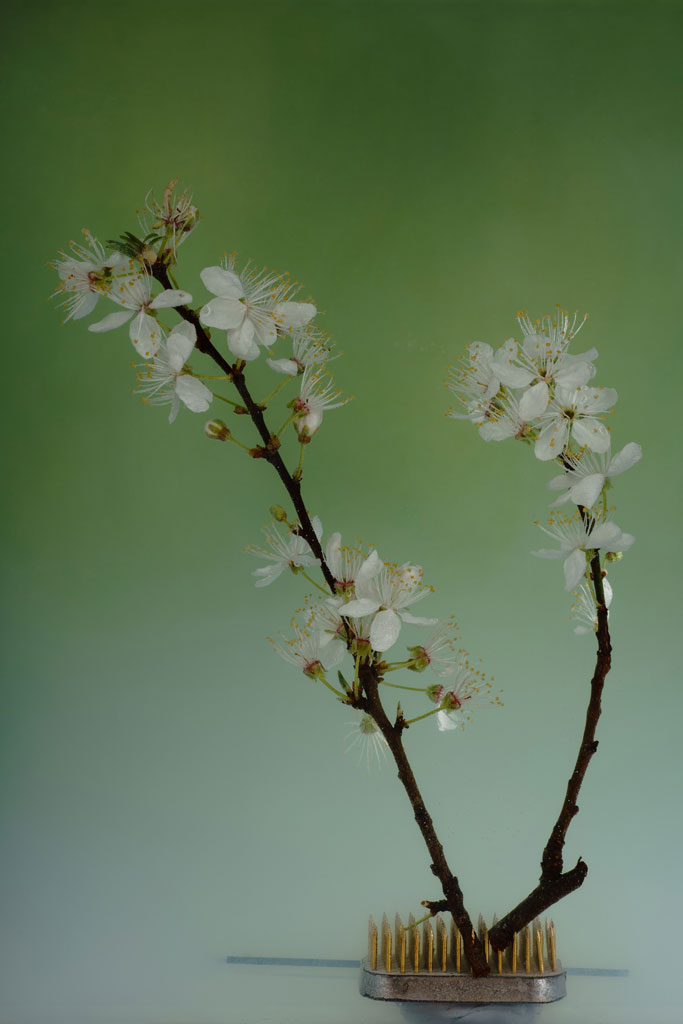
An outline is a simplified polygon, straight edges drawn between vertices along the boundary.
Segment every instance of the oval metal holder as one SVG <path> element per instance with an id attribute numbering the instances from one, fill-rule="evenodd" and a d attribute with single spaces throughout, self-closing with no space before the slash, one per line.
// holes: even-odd
<path id="1" fill-rule="evenodd" d="M 410 915 L 407 926 L 396 914 L 393 933 L 385 914 L 380 927 L 370 917 L 367 958 L 361 964 L 360 993 L 372 999 L 407 1002 L 489 1004 L 536 1004 L 557 1001 L 566 995 L 566 974 L 556 956 L 554 923 L 546 921 L 543 927 L 538 919 L 516 936 L 505 951 L 494 951 L 489 944 L 487 927 L 480 915 L 478 926 L 479 937 L 491 969 L 490 975 L 483 978 L 473 978 L 463 954 L 462 937 L 453 923 L 448 927 L 440 915 L 420 924 Z"/>

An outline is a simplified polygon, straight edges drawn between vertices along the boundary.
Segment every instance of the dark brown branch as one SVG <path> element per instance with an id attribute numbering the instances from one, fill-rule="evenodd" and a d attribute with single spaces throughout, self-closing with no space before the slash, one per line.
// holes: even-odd
<path id="1" fill-rule="evenodd" d="M 431 870 L 441 883 L 445 899 L 432 906 L 449 910 L 462 936 L 465 954 L 475 977 L 482 977 L 490 972 L 480 941 L 474 932 L 471 920 L 465 908 L 463 896 L 457 877 L 452 874 L 447 863 L 442 846 L 438 838 L 408 760 L 402 741 L 402 733 L 406 725 L 401 717 L 395 725 L 391 723 L 384 710 L 378 692 L 378 676 L 372 665 L 361 666 L 360 675 L 365 695 L 362 706 L 377 724 L 392 753 L 398 769 L 398 775 L 412 806 L 415 818 L 432 860 Z M 434 913 L 429 902 L 424 902 L 426 906 Z"/>
<path id="2" fill-rule="evenodd" d="M 542 870 L 538 886 L 490 930 L 489 938 L 494 948 L 502 950 L 510 943 L 512 936 L 536 917 L 582 884 L 589 869 L 581 858 L 570 871 L 563 873 L 563 849 L 569 825 L 579 810 L 577 800 L 589 763 L 598 746 L 595 734 L 601 711 L 601 699 L 606 676 L 611 666 L 611 646 L 599 553 L 595 550 L 590 566 L 596 599 L 598 625 L 597 630 L 598 648 L 584 730 L 574 769 L 568 783 L 562 808 L 543 852 L 541 863 Z"/>

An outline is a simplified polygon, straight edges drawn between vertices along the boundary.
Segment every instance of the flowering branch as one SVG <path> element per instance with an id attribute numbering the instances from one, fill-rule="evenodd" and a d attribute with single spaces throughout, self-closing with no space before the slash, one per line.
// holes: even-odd
<path id="1" fill-rule="evenodd" d="M 209 356 L 224 372 L 236 389 L 263 442 L 263 447 L 256 451 L 274 467 L 290 498 L 299 522 L 298 532 L 309 545 L 319 563 L 323 576 L 332 594 L 336 593 L 334 579 L 331 574 L 301 495 L 301 484 L 290 473 L 278 451 L 280 444 L 277 436 L 271 434 L 265 421 L 262 406 L 254 401 L 247 386 L 242 368 L 244 364 L 239 360 L 232 366 L 213 345 L 196 312 L 184 304 L 176 307 L 178 314 L 195 328 L 197 335 L 196 347 L 201 352 Z M 168 270 L 164 263 L 158 259 L 152 266 L 152 274 L 165 290 L 169 286 Z"/>
<path id="2" fill-rule="evenodd" d="M 452 874 L 416 781 L 401 739 L 401 733 L 408 725 L 401 716 L 393 726 L 385 713 L 378 691 L 379 678 L 373 666 L 365 662 L 360 669 L 362 694 L 346 699 L 348 703 L 370 715 L 379 728 L 396 762 L 399 777 L 413 808 L 414 815 L 432 859 L 431 869 L 441 882 L 447 906 L 462 935 L 464 951 L 473 973 L 476 977 L 487 975 L 489 970 L 480 941 L 465 908 L 463 894 L 456 876 Z M 184 304 L 176 307 L 178 314 L 195 327 L 197 334 L 196 348 L 211 357 L 236 387 L 247 411 L 264 442 L 263 456 L 276 470 L 289 495 L 299 520 L 298 534 L 306 540 L 314 554 L 332 594 L 336 595 L 337 587 L 302 499 L 300 481 L 290 474 L 267 427 L 261 405 L 254 401 L 248 389 L 240 363 L 230 365 L 212 343 L 195 312 Z M 153 275 L 165 289 L 169 284 L 166 266 L 159 261 L 152 266 Z M 344 695 L 322 680 L 338 697 Z M 435 708 L 430 714 L 441 712 Z"/>
<path id="3" fill-rule="evenodd" d="M 272 464 L 297 514 L 293 523 L 280 505 L 270 507 L 275 521 L 265 528 L 267 547 L 247 549 L 268 563 L 252 572 L 258 588 L 272 584 L 286 568 L 300 575 L 323 595 L 308 597 L 299 619 L 292 619 L 295 638 L 271 643 L 280 656 L 359 713 L 351 736 L 379 759 L 389 748 L 431 859 L 431 870 L 440 882 L 444 899 L 422 902 L 431 915 L 448 909 L 461 933 L 467 959 L 475 978 L 489 974 L 488 961 L 465 906 L 458 879 L 451 871 L 406 754 L 402 735 L 410 726 L 434 716 L 440 733 L 462 729 L 475 708 L 500 702 L 483 673 L 471 665 L 465 651 L 457 647 L 456 623 L 413 615 L 412 606 L 431 594 L 418 565 L 383 561 L 375 549 L 343 546 L 339 532 L 330 534 L 323 549 L 323 524 L 306 510 L 301 489 L 304 452 L 321 425 L 325 411 L 345 404 L 324 365 L 334 357 L 326 333 L 311 322 L 318 312 L 313 302 L 294 301 L 297 288 L 287 277 L 245 266 L 238 274 L 233 256 L 200 272 L 201 280 L 213 297 L 195 311 L 191 294 L 179 289 L 171 270 L 179 247 L 198 224 L 198 213 L 187 193 L 177 196 L 171 181 L 159 203 L 149 193 L 141 219 L 142 239 L 128 232 L 108 252 L 86 231 L 87 247 L 74 245 L 54 263 L 68 320 L 90 315 L 101 297 L 120 307 L 88 327 L 99 334 L 127 324 L 131 343 L 148 362 L 137 366 L 138 393 L 150 405 L 171 404 L 170 423 L 182 407 L 204 413 L 216 397 L 254 424 L 260 443 L 251 448 L 236 439 L 221 420 L 211 420 L 204 427 L 207 437 L 232 441 L 252 457 Z M 449 386 L 467 410 L 454 418 L 470 418 L 485 441 L 522 440 L 541 462 L 557 461 L 564 471 L 548 485 L 564 492 L 552 505 L 574 501 L 579 513 L 571 518 L 555 513 L 543 531 L 558 542 L 560 548 L 533 552 L 543 558 L 563 558 L 566 589 L 577 587 L 577 633 L 596 631 L 598 650 L 582 741 L 562 807 L 542 855 L 540 884 L 488 933 L 493 947 L 500 950 L 532 919 L 583 882 L 588 868 L 581 858 L 571 870 L 563 871 L 563 847 L 587 767 L 598 745 L 595 737 L 605 679 L 612 661 L 607 612 L 613 595 L 604 565 L 621 557 L 635 539 L 613 523 L 605 495 L 612 479 L 640 459 L 640 447 L 632 442 L 613 456 L 603 415 L 618 401 L 615 389 L 587 386 L 594 374 L 595 348 L 577 355 L 566 350 L 583 323 L 561 311 L 534 324 L 525 313 L 517 315 L 524 337 L 521 345 L 509 338 L 497 351 L 479 341 L 469 346 L 467 358 L 451 372 Z M 245 379 L 245 366 L 286 337 L 292 345 L 289 357 L 264 360 L 272 371 L 285 377 L 262 402 L 255 401 Z M 406 717 L 399 703 L 392 723 L 379 696 L 381 684 L 427 697 L 431 710 Z M 287 403 L 288 415 L 278 433 L 272 433 L 263 414 L 290 378 L 299 379 L 299 394 Z M 408 647 L 405 658 L 386 661 L 404 626 L 438 626 L 425 643 Z M 384 682 L 386 672 L 422 672 L 429 668 L 439 680 L 423 687 Z M 297 468 L 290 472 L 280 453 L 282 433 L 291 425 L 299 445 Z M 222 373 L 219 377 L 195 373 L 188 362 L 195 349 L 211 358 Z M 226 380 L 236 388 L 239 403 L 214 392 L 203 381 Z M 339 689 L 326 676 L 348 655 L 353 661 L 352 683 L 338 670 Z M 175 309 L 181 321 L 170 333 L 158 318 L 162 309 Z M 231 362 L 212 343 L 210 329 L 224 330 Z M 324 587 L 305 571 L 318 565 Z"/>

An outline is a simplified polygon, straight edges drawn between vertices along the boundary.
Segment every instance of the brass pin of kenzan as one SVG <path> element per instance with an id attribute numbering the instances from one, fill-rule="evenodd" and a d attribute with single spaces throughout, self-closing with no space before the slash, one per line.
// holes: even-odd
<path id="1" fill-rule="evenodd" d="M 369 970 L 391 975 L 431 975 L 472 977 L 464 953 L 461 933 L 453 921 L 446 922 L 440 913 L 433 919 L 417 921 L 411 912 L 405 926 L 399 914 L 394 915 L 393 930 L 387 914 L 383 914 L 379 928 L 371 915 L 368 928 L 368 953 L 365 965 Z M 536 978 L 564 974 L 556 954 L 556 938 L 554 922 L 536 920 L 514 936 L 506 950 L 497 950 L 491 945 L 488 926 L 480 914 L 475 932 L 491 970 L 489 977 L 507 978 L 520 977 Z"/>

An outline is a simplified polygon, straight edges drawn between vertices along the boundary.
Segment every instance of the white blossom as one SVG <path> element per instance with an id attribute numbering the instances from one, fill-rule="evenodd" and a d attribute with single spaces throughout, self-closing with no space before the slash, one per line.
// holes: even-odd
<path id="1" fill-rule="evenodd" d="M 263 528 L 267 545 L 263 548 L 249 546 L 246 551 L 272 563 L 256 570 L 251 574 L 256 577 L 256 587 L 264 587 L 274 582 L 287 567 L 296 572 L 297 568 L 316 565 L 317 561 L 307 541 L 297 533 L 290 531 L 283 535 L 277 529 L 274 522 Z M 316 515 L 311 521 L 315 534 L 319 540 L 322 536 L 322 523 Z"/>
<path id="2" fill-rule="evenodd" d="M 342 544 L 342 537 L 340 532 L 333 532 L 327 541 L 325 554 L 327 563 L 336 585 L 337 592 L 347 597 L 354 592 L 356 579 L 367 575 L 369 571 L 373 571 L 377 563 L 373 560 L 369 561 L 369 556 L 365 552 L 361 543 L 351 546 Z"/>
<path id="3" fill-rule="evenodd" d="M 615 389 L 601 387 L 595 388 L 582 386 L 571 390 L 558 385 L 546 410 L 540 418 L 541 433 L 535 443 L 535 456 L 544 462 L 560 456 L 566 448 L 571 438 L 581 447 L 587 447 L 596 452 L 606 451 L 610 445 L 609 430 L 596 418 L 596 414 L 604 412 L 616 403 L 618 396 Z"/>
<path id="4" fill-rule="evenodd" d="M 564 558 L 565 590 L 572 590 L 580 581 L 586 571 L 586 554 L 596 549 L 601 549 L 610 552 L 622 552 L 631 547 L 635 539 L 632 535 L 625 533 L 611 520 L 601 520 L 597 517 L 590 516 L 582 517 L 578 513 L 573 517 L 554 516 L 547 527 L 539 525 L 540 529 L 561 544 L 559 549 L 542 549 L 531 552 L 538 557 L 554 559 Z"/>
<path id="5" fill-rule="evenodd" d="M 440 731 L 447 731 L 462 728 L 470 721 L 473 710 L 501 703 L 499 696 L 492 694 L 492 687 L 483 672 L 473 668 L 466 657 L 460 657 L 454 667 L 452 675 L 442 684 L 429 687 L 427 692 L 429 697 L 440 709 L 437 714 L 437 726 Z"/>
<path id="6" fill-rule="evenodd" d="M 137 378 L 138 384 L 137 393 L 141 394 L 144 401 L 152 405 L 170 404 L 169 423 L 174 422 L 182 402 L 191 412 L 205 412 L 212 402 L 213 394 L 203 383 L 185 370 L 186 364 L 194 348 L 196 340 L 196 328 L 191 324 L 184 321 L 173 329 L 166 340 L 161 340 L 159 350 L 151 363 L 147 363 L 138 371 Z"/>
<path id="7" fill-rule="evenodd" d="M 576 600 L 572 606 L 572 613 L 570 618 L 578 621 L 573 633 L 580 634 L 596 633 L 598 626 L 597 608 L 592 583 L 583 580 L 575 592 Z M 607 578 L 603 576 L 602 582 L 605 606 L 609 610 L 613 596 L 613 590 Z"/>
<path id="8" fill-rule="evenodd" d="M 170 246 L 174 256 L 178 247 L 191 233 L 199 223 L 199 212 L 192 202 L 192 197 L 186 190 L 176 195 L 177 178 L 169 182 L 164 190 L 161 202 L 156 200 L 151 189 L 147 194 L 145 200 L 145 209 L 138 213 L 138 220 L 145 236 L 160 232 L 160 241 L 167 237 L 170 242 Z"/>
<path id="9" fill-rule="evenodd" d="M 577 455 L 564 455 L 566 469 L 564 473 L 553 478 L 548 485 L 549 489 L 558 490 L 569 488 L 552 505 L 557 506 L 570 501 L 574 503 L 588 508 L 594 505 L 603 489 L 609 486 L 613 477 L 625 471 L 639 461 L 642 456 L 642 449 L 637 443 L 631 442 L 612 457 L 610 450 L 596 454 L 584 450 Z"/>
<path id="10" fill-rule="evenodd" d="M 130 262 L 117 251 L 107 255 L 103 245 L 85 228 L 83 233 L 87 241 L 87 246 L 70 242 L 70 252 L 60 251 L 59 258 L 50 264 L 51 268 L 57 271 L 60 283 L 52 297 L 59 295 L 65 297 L 61 305 L 68 311 L 64 321 L 80 319 L 93 311 L 100 297 L 109 295 L 119 275 L 124 271 L 130 272 Z"/>
<path id="11" fill-rule="evenodd" d="M 355 599 L 342 606 L 340 610 L 345 617 L 355 618 L 373 615 L 369 641 L 375 651 L 382 652 L 392 647 L 397 640 L 400 633 L 402 622 L 420 625 L 433 625 L 439 620 L 414 616 L 405 609 L 432 593 L 432 588 L 423 586 L 421 568 L 408 562 L 400 566 L 382 562 L 374 550 L 366 560 L 355 582 Z"/>
<path id="12" fill-rule="evenodd" d="M 449 413 L 452 419 L 468 419 L 477 425 L 485 422 L 489 408 L 500 388 L 501 380 L 499 373 L 500 365 L 491 346 L 484 342 L 476 341 L 467 346 L 467 356 L 449 367 L 447 387 L 459 400 L 466 409 L 464 414 L 456 413 L 453 409 Z"/>
<path id="13" fill-rule="evenodd" d="M 308 324 L 303 327 L 293 329 L 290 333 L 292 344 L 292 357 L 266 360 L 267 365 L 276 372 L 292 376 L 300 375 L 309 367 L 318 367 L 338 357 L 332 354 L 332 342 L 329 341 L 325 332 L 313 324 Z"/>
<path id="14" fill-rule="evenodd" d="M 532 423 L 524 419 L 521 413 L 520 401 L 515 393 L 504 388 L 487 408 L 484 420 L 479 427 L 479 435 L 486 441 L 502 441 L 512 437 L 518 440 L 531 439 L 534 435 L 534 429 Z"/>
<path id="15" fill-rule="evenodd" d="M 379 765 L 386 756 L 387 743 L 373 719 L 367 714 L 363 713 L 348 723 L 352 727 L 346 737 L 347 744 L 345 750 L 345 754 L 356 748 L 359 752 L 359 764 L 362 759 L 366 759 L 366 765 L 369 770 L 372 766 L 374 761 Z"/>
<path id="16" fill-rule="evenodd" d="M 462 651 L 456 648 L 457 633 L 457 625 L 452 617 L 447 620 L 438 624 L 437 628 L 422 645 L 417 645 L 407 648 L 412 656 L 413 665 L 408 666 L 415 671 L 422 671 L 428 667 L 442 678 L 450 675 L 453 671 Z"/>
<path id="17" fill-rule="evenodd" d="M 329 409 L 334 409 L 347 404 L 350 398 L 339 400 L 342 392 L 335 388 L 331 376 L 322 374 L 316 367 L 307 367 L 301 378 L 300 394 L 291 404 L 294 410 L 294 422 L 299 438 L 303 440 L 310 438 L 319 428 L 322 422 L 324 412 Z"/>
<path id="18" fill-rule="evenodd" d="M 592 362 L 598 354 L 595 348 L 581 354 L 569 354 L 567 350 L 571 341 L 585 323 L 586 316 L 579 323 L 577 313 L 571 321 L 568 313 L 558 308 L 555 317 L 546 316 L 533 323 L 525 312 L 516 316 L 524 335 L 521 349 L 514 340 L 506 342 L 507 361 L 501 362 L 499 373 L 503 382 L 512 387 L 526 389 L 519 402 L 521 417 L 527 421 L 536 419 L 544 412 L 552 395 L 553 386 L 559 386 L 571 390 L 586 384 L 596 374 Z"/>
<path id="19" fill-rule="evenodd" d="M 125 309 L 110 314 L 100 321 L 90 324 L 88 330 L 98 333 L 108 332 L 131 320 L 129 334 L 132 343 L 138 352 L 145 358 L 155 355 L 159 348 L 162 336 L 161 329 L 154 315 L 150 315 L 149 311 L 175 307 L 192 302 L 192 295 L 185 291 L 173 289 L 165 289 L 152 299 L 152 277 L 145 271 L 138 276 L 128 277 L 121 281 L 108 293 L 110 298 Z"/>
<path id="20" fill-rule="evenodd" d="M 311 628 L 310 620 L 304 625 L 293 624 L 295 635 L 292 639 L 279 642 L 269 638 L 270 642 L 279 656 L 289 663 L 301 668 L 304 674 L 310 678 L 324 678 L 326 670 L 336 667 L 342 660 L 346 649 L 342 643 L 330 641 L 319 629 Z"/>
<path id="21" fill-rule="evenodd" d="M 287 277 L 255 269 L 248 265 L 239 275 L 234 268 L 234 258 L 223 261 L 223 266 L 211 266 L 202 270 L 200 275 L 205 287 L 216 297 L 200 309 L 200 320 L 205 326 L 226 330 L 228 349 L 238 358 L 249 362 L 259 357 L 261 346 L 269 348 L 277 339 L 278 333 L 283 334 L 308 324 L 318 312 L 314 304 L 290 301 L 297 288 Z"/>

